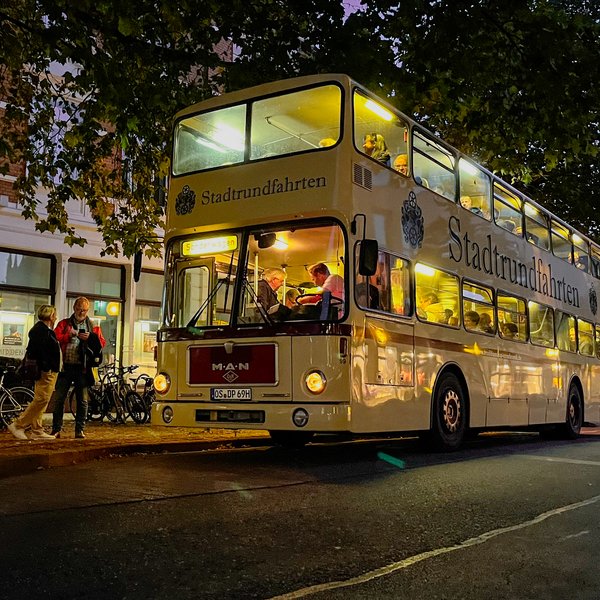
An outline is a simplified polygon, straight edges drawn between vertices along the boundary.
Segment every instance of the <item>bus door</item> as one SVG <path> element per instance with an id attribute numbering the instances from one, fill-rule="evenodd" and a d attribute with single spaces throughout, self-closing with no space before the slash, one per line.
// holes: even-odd
<path id="1" fill-rule="evenodd" d="M 385 429 L 409 430 L 428 426 L 428 412 L 425 406 L 419 409 L 415 400 L 414 327 L 413 322 L 399 317 L 411 315 L 410 269 L 407 261 L 388 252 L 379 251 L 377 271 L 370 279 L 356 274 L 355 300 L 359 307 L 366 309 L 356 323 L 355 360 L 354 394 L 360 414 L 360 421 L 367 424 L 367 430 L 376 431 L 385 422 Z"/>

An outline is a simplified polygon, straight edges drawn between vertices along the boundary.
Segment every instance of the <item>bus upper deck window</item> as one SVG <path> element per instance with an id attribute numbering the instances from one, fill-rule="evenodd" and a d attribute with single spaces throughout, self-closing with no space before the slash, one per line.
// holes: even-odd
<path id="1" fill-rule="evenodd" d="M 341 126 L 341 89 L 335 85 L 323 85 L 318 87 L 281 94 L 274 97 L 255 101 L 252 105 L 250 160 L 261 159 L 334 146 L 340 138 Z"/>

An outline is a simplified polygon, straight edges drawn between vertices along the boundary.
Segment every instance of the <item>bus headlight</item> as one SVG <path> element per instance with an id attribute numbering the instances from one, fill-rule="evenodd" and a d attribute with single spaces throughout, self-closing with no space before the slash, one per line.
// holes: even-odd
<path id="1" fill-rule="evenodd" d="M 309 391 L 314 394 L 318 394 L 322 393 L 325 389 L 327 382 L 325 375 L 321 371 L 315 370 L 308 373 L 305 379 L 305 384 Z"/>
<path id="2" fill-rule="evenodd" d="M 173 410 L 170 406 L 166 406 L 163 410 L 162 413 L 162 417 L 164 422 L 168 424 L 173 420 L 173 416 L 174 416 Z"/>
<path id="3" fill-rule="evenodd" d="M 171 385 L 171 381 L 169 375 L 165 373 L 159 373 L 154 380 L 154 387 L 157 393 L 162 395 L 166 394 L 169 390 Z"/>

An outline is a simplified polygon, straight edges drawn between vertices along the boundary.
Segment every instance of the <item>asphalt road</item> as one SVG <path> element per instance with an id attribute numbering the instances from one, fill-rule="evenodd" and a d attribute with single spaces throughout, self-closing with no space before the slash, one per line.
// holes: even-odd
<path id="1" fill-rule="evenodd" d="M 300 453 L 271 448 L 119 458 L 78 465 L 0 480 L 0 587 L 5 598 L 80 598 L 183 599 L 308 598 L 481 599 L 596 599 L 600 597 L 600 435 L 585 436 L 575 442 L 542 441 L 535 435 L 508 434 L 479 437 L 459 452 L 447 455 L 426 453 L 411 439 L 310 446 Z"/>

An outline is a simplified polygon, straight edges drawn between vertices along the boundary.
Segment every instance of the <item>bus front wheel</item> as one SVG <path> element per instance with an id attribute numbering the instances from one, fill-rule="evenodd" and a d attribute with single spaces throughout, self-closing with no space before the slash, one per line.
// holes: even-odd
<path id="1" fill-rule="evenodd" d="M 462 443 L 467 429 L 467 405 L 465 392 L 457 376 L 450 372 L 442 374 L 436 386 L 433 400 L 432 413 L 432 425 L 430 433 L 430 440 L 432 445 L 436 450 L 451 451 L 458 449 Z"/>
<path id="2" fill-rule="evenodd" d="M 314 435 L 314 432 L 294 431 L 274 430 L 270 430 L 269 433 L 272 440 L 279 446 L 291 449 L 299 449 L 304 447 L 311 440 Z"/>

